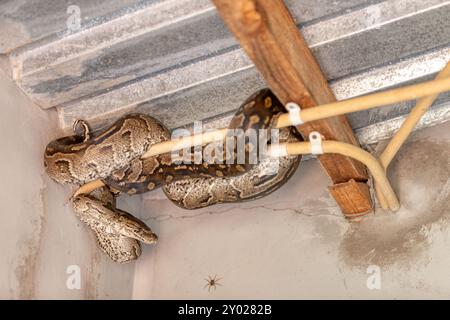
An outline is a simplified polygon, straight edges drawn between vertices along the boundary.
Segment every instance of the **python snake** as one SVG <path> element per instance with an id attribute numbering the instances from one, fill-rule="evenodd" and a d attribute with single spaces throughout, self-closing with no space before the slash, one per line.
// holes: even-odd
<path id="1" fill-rule="evenodd" d="M 291 177 L 301 160 L 301 156 L 286 156 L 279 158 L 266 157 L 253 164 L 249 162 L 250 153 L 257 148 L 249 139 L 245 139 L 245 161 L 238 164 L 236 157 L 237 140 L 233 143 L 235 150 L 227 150 L 223 145 L 214 155 L 216 162 L 188 163 L 174 163 L 170 153 L 144 159 L 140 157 L 153 145 L 170 139 L 170 131 L 161 123 L 152 117 L 141 114 L 131 114 L 123 117 L 98 135 L 92 134 L 87 123 L 83 121 L 77 121 L 74 125 L 75 135 L 61 138 L 51 142 L 47 145 L 44 156 L 44 165 L 49 176 L 58 183 L 80 185 L 96 179 L 102 179 L 107 187 L 95 191 L 87 195 L 79 195 L 73 198 L 72 202 L 76 215 L 93 230 L 101 249 L 115 262 L 127 262 L 138 258 L 140 254 L 139 240 L 145 243 L 154 243 L 157 239 L 156 235 L 143 223 L 129 214 L 116 208 L 113 194 L 123 193 L 138 194 L 162 187 L 167 197 L 177 205 L 186 209 L 200 208 L 217 203 L 243 201 L 259 198 L 277 189 Z M 282 105 L 269 89 L 263 89 L 252 95 L 237 111 L 230 122 L 228 129 L 242 129 L 240 134 L 245 136 L 249 130 L 268 129 L 272 127 L 277 116 L 284 110 Z M 279 131 L 280 142 L 292 142 L 302 139 L 293 129 L 285 128 Z M 230 130 L 231 134 L 226 138 L 237 139 Z M 233 156 L 231 163 L 223 161 Z M 208 146 L 204 146 L 202 150 L 203 154 Z M 77 132 L 81 126 L 82 132 Z"/>

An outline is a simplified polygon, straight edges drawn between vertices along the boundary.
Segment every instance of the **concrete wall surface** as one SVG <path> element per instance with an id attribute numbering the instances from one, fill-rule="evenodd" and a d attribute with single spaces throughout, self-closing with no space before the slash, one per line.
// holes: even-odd
<path id="1" fill-rule="evenodd" d="M 56 298 L 62 299 L 105 298 L 131 298 L 132 289 L 134 265 L 118 265 L 113 263 L 99 251 L 91 233 L 75 216 L 68 205 L 68 200 L 71 194 L 71 187 L 57 185 L 46 176 L 43 165 L 43 152 L 46 144 L 60 134 L 55 117 L 55 111 L 42 111 L 31 102 L 4 74 L 0 72 L 0 133 L 4 138 L 1 143 L 0 171 L 2 176 L 0 186 L 0 257 L 0 298 L 5 299 L 23 298 L 27 299 Z M 68 289 L 66 282 L 78 267 L 80 272 L 80 289 Z M 128 204 L 123 202 L 122 207 L 129 210 L 138 206 L 140 202 L 136 200 Z"/>
<path id="2" fill-rule="evenodd" d="M 212 2 L 207 0 L 4 0 L 0 2 L 0 83 L 0 174 L 0 298 L 13 299 L 68 298 L 81 299 L 112 298 L 415 298 L 450 298 L 450 177 L 450 93 L 443 93 L 418 125 L 421 129 L 412 136 L 389 168 L 389 175 L 402 206 L 398 213 L 392 214 L 377 208 L 375 213 L 356 223 L 347 222 L 327 190 L 330 182 L 315 159 L 304 161 L 297 172 L 281 189 L 266 197 L 252 202 L 221 205 L 190 211 L 179 209 L 157 190 L 141 196 L 122 196 L 118 206 L 142 219 L 160 236 L 157 245 L 143 246 L 144 253 L 137 262 L 125 265 L 114 264 L 99 249 L 91 232 L 74 215 L 68 203 L 74 187 L 58 185 L 48 178 L 43 168 L 43 151 L 48 142 L 72 130 L 73 120 L 84 119 L 94 128 L 102 128 L 122 115 L 133 112 L 149 114 L 172 129 L 188 126 L 203 119 L 208 126 L 224 127 L 241 103 L 252 93 L 266 85 L 251 61 L 222 22 Z M 338 101 L 430 79 L 450 60 L 450 0 L 285 0 L 296 24 L 318 61 Z M 410 101 L 347 115 L 361 145 L 378 155 L 389 137 L 396 131 L 415 103 Z M 208 291 L 205 278 L 217 276 L 220 286 Z M 72 288 L 68 283 L 79 270 L 80 288 Z"/>
<path id="3" fill-rule="evenodd" d="M 267 298 L 277 299 L 322 298 L 344 299 L 415 298 L 438 298 L 447 299 L 450 295 L 450 175 L 450 123 L 416 132 L 409 140 L 391 166 L 389 175 L 402 204 L 400 211 L 394 214 L 377 208 L 376 213 L 355 224 L 347 222 L 326 190 L 330 182 L 315 159 L 303 162 L 294 176 L 281 189 L 262 199 L 246 203 L 218 205 L 194 211 L 181 210 L 167 200 L 161 191 L 144 195 L 144 219 L 158 234 L 160 240 L 156 246 L 146 248 L 136 267 L 134 298 L 232 299 Z M 208 291 L 205 279 L 217 275 L 221 286 Z M 380 143 L 373 151 L 378 153 L 385 143 Z"/>

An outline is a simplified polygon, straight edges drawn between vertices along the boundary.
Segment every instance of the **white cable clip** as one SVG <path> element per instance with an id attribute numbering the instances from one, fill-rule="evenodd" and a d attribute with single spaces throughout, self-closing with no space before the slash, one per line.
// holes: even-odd
<path id="1" fill-rule="evenodd" d="M 313 155 L 322 154 L 323 154 L 322 141 L 321 135 L 319 132 L 315 131 L 314 131 L 309 134 L 309 139 L 311 146 L 311 152 Z"/>
<path id="2" fill-rule="evenodd" d="M 285 143 L 280 143 L 282 144 L 274 144 L 270 145 L 269 150 L 269 155 L 272 157 L 278 158 L 279 157 L 283 157 L 288 155 L 287 146 Z"/>
<path id="3" fill-rule="evenodd" d="M 298 104 L 297 104 L 293 102 L 289 102 L 288 104 L 287 102 L 286 108 L 289 114 L 289 119 L 292 125 L 294 126 L 303 124 L 304 122 L 301 118 L 301 110 Z"/>

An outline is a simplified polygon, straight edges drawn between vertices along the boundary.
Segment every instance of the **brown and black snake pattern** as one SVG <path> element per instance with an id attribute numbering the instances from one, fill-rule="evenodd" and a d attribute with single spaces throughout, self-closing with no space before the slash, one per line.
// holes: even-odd
<path id="1" fill-rule="evenodd" d="M 96 179 L 101 179 L 114 191 L 131 194 L 142 193 L 163 186 L 165 194 L 177 205 L 187 209 L 193 209 L 221 202 L 242 201 L 258 198 L 267 194 L 278 188 L 290 178 L 300 162 L 301 156 L 293 156 L 259 159 L 258 165 L 249 163 L 249 153 L 256 148 L 249 140 L 245 141 L 245 162 L 241 164 L 206 163 L 194 164 L 172 163 L 170 154 L 164 154 L 143 160 L 139 159 L 152 145 L 170 139 L 170 133 L 160 122 L 149 116 L 140 114 L 132 114 L 121 118 L 106 130 L 97 135 L 91 135 L 87 123 L 80 121 L 74 125 L 75 129 L 81 125 L 84 129 L 83 133 L 58 139 L 48 144 L 43 158 L 47 172 L 52 179 L 63 184 L 83 184 Z M 72 202 L 76 213 L 95 233 L 101 247 L 114 261 L 125 262 L 137 258 L 135 240 L 145 241 L 119 227 L 130 223 L 138 229 L 142 227 L 142 232 L 152 235 L 147 242 L 156 242 L 156 237 L 145 224 L 132 224 L 131 216 L 110 205 L 105 205 L 102 199 L 92 194 L 76 196 Z M 248 98 L 235 114 L 228 129 L 242 129 L 241 134 L 245 134 L 248 129 L 270 129 L 278 114 L 284 110 L 282 105 L 269 89 L 263 89 Z M 280 129 L 280 142 L 296 141 L 302 138 L 291 129 Z M 225 149 L 221 154 L 215 156 L 223 160 L 229 155 Z M 231 154 L 236 161 L 236 148 Z"/>
<path id="2" fill-rule="evenodd" d="M 174 165 L 171 160 L 171 154 L 165 154 L 153 157 L 143 160 L 136 158 L 128 165 L 120 170 L 115 171 L 108 178 L 104 179 L 105 184 L 120 192 L 131 194 L 137 194 L 147 192 L 167 184 L 183 179 L 191 179 L 195 177 L 224 177 L 239 176 L 252 169 L 253 165 L 250 162 L 250 153 L 257 148 L 250 140 L 245 139 L 245 163 L 236 163 L 238 137 L 233 135 L 233 131 L 230 130 L 231 134 L 227 135 L 227 139 L 233 139 L 234 150 L 227 155 L 232 158 L 231 163 L 226 164 L 227 152 L 224 146 L 221 146 L 222 151 L 221 164 L 204 162 L 200 164 L 195 163 Z M 249 97 L 247 100 L 237 111 L 231 120 L 228 129 L 241 129 L 238 134 L 246 136 L 250 130 L 269 129 L 276 116 L 284 109 L 281 104 L 269 89 L 264 89 Z M 169 130 L 164 128 L 159 134 L 167 140 L 171 139 Z M 204 153 L 207 147 L 203 147 L 202 154 Z"/>

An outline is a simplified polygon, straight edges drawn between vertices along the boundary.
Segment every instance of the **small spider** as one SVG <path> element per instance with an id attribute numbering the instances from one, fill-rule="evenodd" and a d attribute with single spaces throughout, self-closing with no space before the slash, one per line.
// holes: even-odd
<path id="1" fill-rule="evenodd" d="M 222 284 L 219 283 L 219 280 L 223 279 L 221 278 L 217 278 L 217 275 L 213 276 L 215 277 L 208 276 L 208 279 L 205 279 L 206 283 L 207 282 L 205 286 L 204 285 L 204 289 L 208 287 L 208 293 L 213 287 L 215 291 L 217 285 L 221 286 Z"/>

